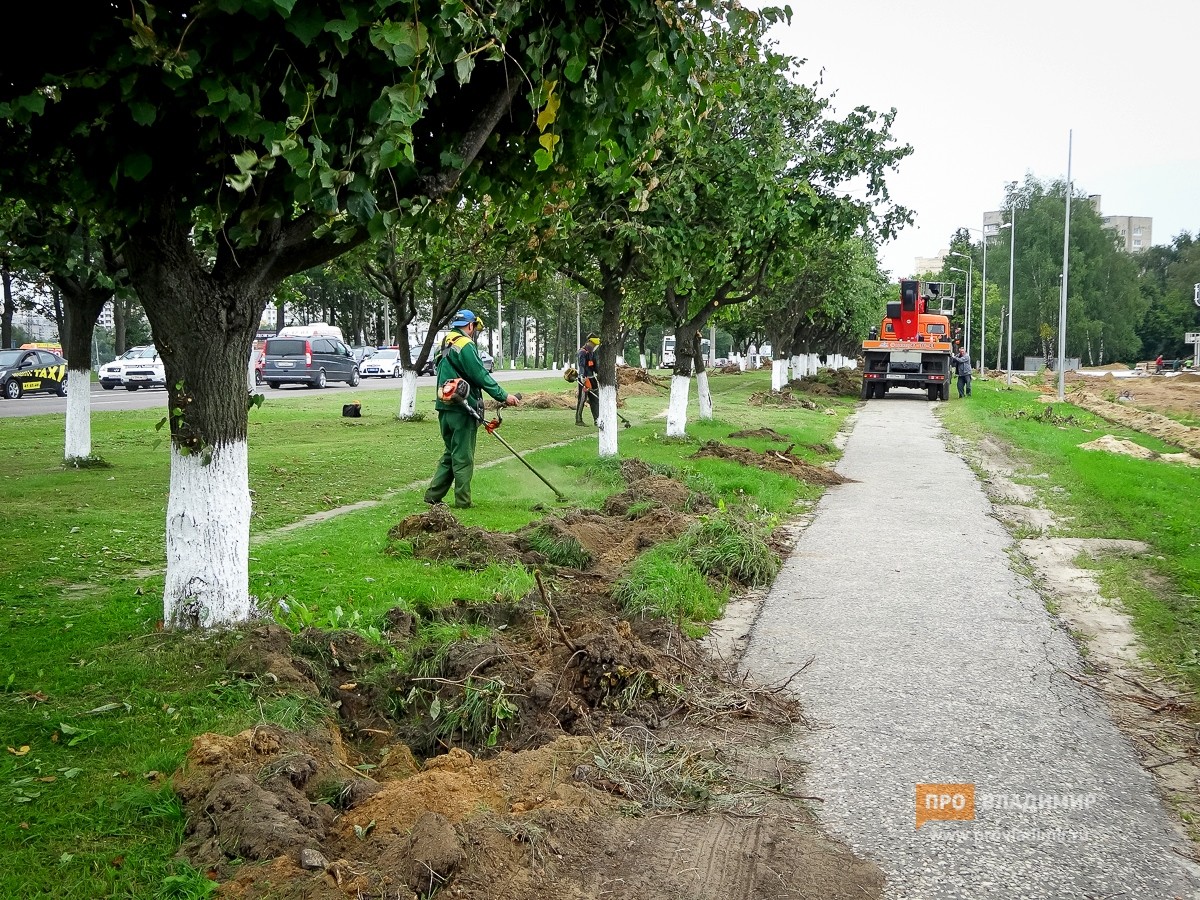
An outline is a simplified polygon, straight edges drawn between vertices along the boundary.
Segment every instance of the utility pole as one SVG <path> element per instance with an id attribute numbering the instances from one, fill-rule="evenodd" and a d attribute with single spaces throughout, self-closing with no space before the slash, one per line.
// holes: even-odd
<path id="1" fill-rule="evenodd" d="M 502 368 L 504 360 L 502 291 L 501 278 L 497 273 L 495 291 L 496 295 L 497 313 L 497 337 L 496 346 L 493 350 L 494 362 L 494 368 Z"/>
<path id="2" fill-rule="evenodd" d="M 1069 129 L 1068 150 L 1068 160 L 1065 203 L 1066 210 L 1065 217 L 1063 260 L 1063 271 L 1060 299 L 1058 338 L 1058 370 L 1057 399 L 1062 403 L 1065 399 L 1065 353 L 1068 277 L 1068 267 L 1072 183 L 1071 178 L 1072 144 L 1073 132 Z"/>

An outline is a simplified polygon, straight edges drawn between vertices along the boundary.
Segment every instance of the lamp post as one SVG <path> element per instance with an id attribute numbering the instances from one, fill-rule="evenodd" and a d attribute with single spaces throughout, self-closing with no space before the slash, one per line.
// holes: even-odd
<path id="1" fill-rule="evenodd" d="M 965 310 L 965 321 L 964 352 L 970 357 L 971 337 L 971 316 L 972 294 L 973 264 L 973 259 L 970 255 L 951 250 L 948 255 L 961 257 L 967 259 L 969 267 L 965 274 L 967 275 L 967 283 L 966 287 L 967 295 Z M 964 270 L 956 269 L 956 271 L 962 272 Z"/>
<path id="2" fill-rule="evenodd" d="M 1014 278 L 1015 264 L 1015 209 L 1016 197 L 1014 192 L 1011 209 L 1010 258 L 1010 269 L 1008 307 L 1007 338 L 1007 361 L 1006 384 L 1011 387 L 1012 369 L 1012 343 Z"/>

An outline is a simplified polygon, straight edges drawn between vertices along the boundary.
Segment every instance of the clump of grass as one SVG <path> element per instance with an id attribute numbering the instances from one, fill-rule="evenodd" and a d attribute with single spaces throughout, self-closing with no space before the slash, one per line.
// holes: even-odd
<path id="1" fill-rule="evenodd" d="M 615 598 L 630 613 L 650 614 L 665 618 L 707 623 L 719 617 L 723 609 L 726 598 L 725 592 L 715 590 L 692 560 L 682 549 L 678 541 L 664 542 L 640 555 L 625 575 L 617 582 L 613 592 Z"/>
<path id="2" fill-rule="evenodd" d="M 527 539 L 530 547 L 545 556 L 550 563 L 556 566 L 584 569 L 591 563 L 591 556 L 572 535 L 557 530 L 549 523 L 543 522 L 530 532 Z"/>
<path id="3" fill-rule="evenodd" d="M 63 464 L 63 468 L 84 469 L 89 469 L 96 468 L 105 469 L 112 468 L 112 464 L 99 455 L 91 454 L 86 456 L 64 457 Z"/>
<path id="4" fill-rule="evenodd" d="M 765 540 L 762 528 L 743 518 L 723 512 L 705 517 L 690 527 L 679 541 L 683 551 L 690 555 L 700 571 L 706 574 L 722 576 L 748 586 L 768 585 L 779 571 L 780 561 Z"/>

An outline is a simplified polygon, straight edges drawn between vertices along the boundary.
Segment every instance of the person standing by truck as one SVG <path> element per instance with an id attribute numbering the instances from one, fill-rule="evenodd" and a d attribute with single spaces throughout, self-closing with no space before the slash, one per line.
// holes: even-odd
<path id="1" fill-rule="evenodd" d="M 964 389 L 966 396 L 971 396 L 972 363 L 964 348 L 960 346 L 951 356 L 950 360 L 956 371 L 958 394 L 960 398 L 964 398 Z"/>
<path id="2" fill-rule="evenodd" d="M 499 402 L 511 406 L 518 405 L 518 397 L 507 393 L 484 368 L 474 341 L 475 337 L 483 327 L 479 318 L 471 310 L 460 310 L 450 324 L 452 329 L 442 341 L 437 354 L 437 408 L 440 432 L 445 448 L 431 482 L 424 495 L 424 501 L 431 505 L 441 502 L 453 484 L 456 508 L 471 508 L 471 482 L 473 474 L 477 432 L 483 409 L 483 390 Z M 469 385 L 469 394 L 463 401 L 442 399 L 442 385 L 453 379 L 460 379 Z M 462 406 L 464 402 L 480 412 L 478 418 Z"/>

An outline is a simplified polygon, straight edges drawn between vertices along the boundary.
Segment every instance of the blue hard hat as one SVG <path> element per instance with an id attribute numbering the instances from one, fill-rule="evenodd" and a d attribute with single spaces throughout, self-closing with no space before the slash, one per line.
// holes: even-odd
<path id="1" fill-rule="evenodd" d="M 476 322 L 478 318 L 475 313 L 469 310 L 464 309 L 457 312 L 451 324 L 451 327 L 457 327 L 469 325 Z"/>

